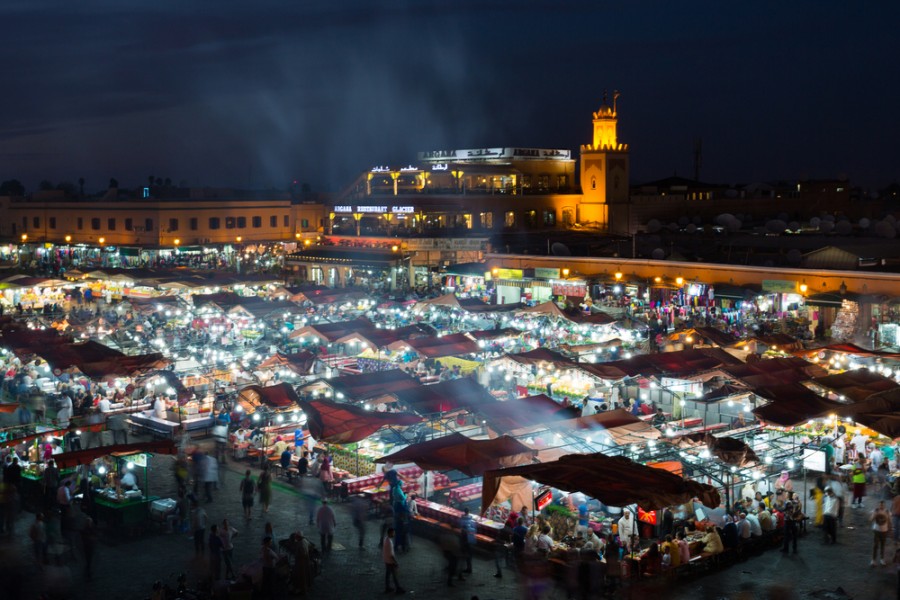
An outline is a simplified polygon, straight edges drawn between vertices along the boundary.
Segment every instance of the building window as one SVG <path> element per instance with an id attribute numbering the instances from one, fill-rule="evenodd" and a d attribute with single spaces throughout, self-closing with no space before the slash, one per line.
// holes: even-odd
<path id="1" fill-rule="evenodd" d="M 190 218 L 189 223 L 190 230 L 194 231 L 198 230 L 198 218 L 194 217 Z"/>
<path id="2" fill-rule="evenodd" d="M 505 214 L 504 226 L 508 228 L 515 227 L 515 211 L 507 211 Z"/>
<path id="3" fill-rule="evenodd" d="M 109 231 L 115 231 L 116 229 L 116 219 L 114 218 L 108 218 L 107 229 Z"/>
<path id="4" fill-rule="evenodd" d="M 552 227 L 556 225 L 556 214 L 555 210 L 543 210 L 543 225 L 546 226 Z"/>
<path id="5" fill-rule="evenodd" d="M 79 230 L 83 230 L 84 226 L 83 219 L 82 217 L 77 217 L 77 229 Z"/>
<path id="6" fill-rule="evenodd" d="M 242 229 L 246 228 L 246 217 L 242 216 L 238 216 L 240 217 L 237 217 L 237 228 Z"/>
<path id="7" fill-rule="evenodd" d="M 277 217 L 276 215 L 272 215 L 271 217 L 270 215 L 270 227 L 273 228 L 277 228 Z"/>
<path id="8" fill-rule="evenodd" d="M 262 226 L 262 218 L 259 216 L 253 216 L 252 219 L 252 227 L 255 228 L 261 228 Z"/>
<path id="9" fill-rule="evenodd" d="M 132 218 L 126 218 L 124 222 L 124 227 L 126 231 L 133 231 L 133 222 Z"/>
<path id="10" fill-rule="evenodd" d="M 96 231 L 100 230 L 101 224 L 101 219 L 99 218 L 92 218 L 91 221 L 91 229 L 95 231 Z"/>
<path id="11" fill-rule="evenodd" d="M 564 225 L 568 227 L 573 225 L 575 221 L 575 211 L 571 208 L 564 208 L 562 211 L 562 221 Z"/>
<path id="12" fill-rule="evenodd" d="M 522 177 L 521 184 L 523 189 L 526 190 L 530 189 L 532 185 L 532 179 L 530 174 L 524 174 Z"/>
<path id="13" fill-rule="evenodd" d="M 217 217 L 210 217 L 209 220 L 209 229 L 213 230 L 217 230 L 220 229 L 220 219 Z"/>
<path id="14" fill-rule="evenodd" d="M 225 228 L 228 229 L 234 229 L 235 227 L 236 221 L 234 217 L 230 216 L 226 217 L 225 218 Z"/>
<path id="15" fill-rule="evenodd" d="M 39 229 L 40 227 L 40 217 L 33 217 L 32 222 L 33 220 L 33 226 L 35 229 Z"/>
<path id="16" fill-rule="evenodd" d="M 56 228 L 56 218 L 54 217 L 49 217 L 49 228 L 55 230 Z"/>
<path id="17" fill-rule="evenodd" d="M 537 217 L 537 211 L 533 210 L 524 212 L 524 223 L 527 228 L 533 228 L 537 227 L 538 222 Z"/>
<path id="18" fill-rule="evenodd" d="M 179 230 L 179 219 L 175 218 L 170 218 L 169 221 L 169 231 L 171 232 L 175 232 Z"/>
<path id="19" fill-rule="evenodd" d="M 567 189 L 568 185 L 568 179 L 567 175 L 557 175 L 557 189 L 562 190 Z"/>
<path id="20" fill-rule="evenodd" d="M 486 229 L 493 229 L 493 212 L 481 212 L 480 215 L 480 224 L 481 228 Z"/>
<path id="21" fill-rule="evenodd" d="M 154 231 L 154 223 L 153 219 L 148 218 L 146 219 L 145 220 L 145 231 L 149 232 Z"/>
<path id="22" fill-rule="evenodd" d="M 307 219 L 301 219 L 301 227 L 304 228 L 308 228 L 309 226 L 309 220 Z"/>
<path id="23" fill-rule="evenodd" d="M 591 180 L 591 189 L 596 191 L 597 185 L 596 177 L 592 177 Z"/>
<path id="24" fill-rule="evenodd" d="M 545 190 L 549 189 L 549 175 L 544 174 L 538 176 L 538 184 L 537 186 L 539 190 Z"/>
<path id="25" fill-rule="evenodd" d="M 283 215 L 283 227 L 287 228 L 288 226 L 289 228 L 289 215 Z"/>

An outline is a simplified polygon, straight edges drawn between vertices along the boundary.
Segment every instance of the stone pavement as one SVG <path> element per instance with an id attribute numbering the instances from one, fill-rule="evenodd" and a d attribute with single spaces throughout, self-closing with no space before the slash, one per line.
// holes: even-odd
<path id="1" fill-rule="evenodd" d="M 813 598 L 814 593 L 842 587 L 848 594 L 834 598 L 879 599 L 896 598 L 896 573 L 891 567 L 869 568 L 872 535 L 866 518 L 874 500 L 868 499 L 866 510 L 849 509 L 837 546 L 823 546 L 819 530 L 813 528 L 800 542 L 800 552 L 795 557 L 771 550 L 716 572 L 677 580 L 625 586 L 617 596 L 623 598 L 717 599 L 722 598 Z M 57 597 L 93 599 L 139 600 L 150 596 L 153 581 L 162 579 L 173 585 L 178 573 L 188 573 L 191 584 L 206 570 L 203 564 L 193 559 L 193 543 L 186 534 L 152 531 L 130 538 L 119 532 L 102 532 L 95 556 L 95 577 L 89 582 L 81 575 L 82 562 L 78 553 L 63 566 L 40 571 L 33 562 L 27 532 L 34 516 L 24 512 L 17 522 L 16 535 L 0 549 L 0 585 L 11 572 L 23 577 L 28 591 L 21 598 L 36 598 L 40 592 L 58 588 L 70 590 Z M 230 462 L 212 504 L 205 505 L 212 524 L 227 516 L 240 533 L 235 540 L 235 564 L 237 568 L 257 559 L 265 521 L 271 521 L 277 540 L 300 528 L 318 545 L 318 533 L 307 524 L 307 516 L 298 492 L 284 481 L 275 482 L 270 513 L 262 518 L 259 505 L 255 506 L 252 521 L 243 521 L 238 486 L 246 464 Z M 504 569 L 502 579 L 495 579 L 493 557 L 475 555 L 473 574 L 453 588 L 446 588 L 442 556 L 436 543 L 414 535 L 410 553 L 400 555 L 399 577 L 409 596 L 433 599 L 509 599 L 526 597 L 514 570 Z M 348 504 L 335 504 L 338 522 L 334 551 L 323 562 L 322 574 L 315 579 L 310 598 L 334 600 L 383 597 L 384 573 L 377 544 L 381 521 L 371 520 L 368 524 L 365 550 L 358 550 Z M 158 456 L 152 459 L 150 494 L 162 497 L 175 497 L 175 481 L 171 473 L 172 457 Z M 564 600 L 567 594 L 559 588 L 549 590 L 541 597 L 550 600 Z M 895 546 L 889 541 L 887 551 L 889 563 Z M 15 598 L 0 591 L 1 600 Z"/>

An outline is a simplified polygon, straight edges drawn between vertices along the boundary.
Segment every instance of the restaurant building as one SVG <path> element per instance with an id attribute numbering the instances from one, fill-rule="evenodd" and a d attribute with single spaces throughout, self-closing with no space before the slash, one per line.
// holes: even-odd
<path id="1" fill-rule="evenodd" d="M 418 154 L 417 163 L 401 167 L 377 166 L 362 174 L 327 206 L 327 233 L 346 235 L 404 235 L 451 231 L 457 234 L 538 229 L 569 228 L 577 224 L 603 230 L 609 227 L 608 202 L 628 202 L 628 147 L 617 140 L 617 113 L 614 100 L 613 107 L 604 104 L 593 115 L 593 136 L 591 144 L 582 145 L 580 162 L 566 149 L 499 147 L 424 151 Z"/>

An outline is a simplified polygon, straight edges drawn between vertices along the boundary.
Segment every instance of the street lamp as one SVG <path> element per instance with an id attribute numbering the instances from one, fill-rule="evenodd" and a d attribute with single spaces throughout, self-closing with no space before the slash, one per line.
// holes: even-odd
<path id="1" fill-rule="evenodd" d="M 563 268 L 562 270 L 562 274 L 564 278 L 568 278 L 568 277 L 570 273 L 570 269 L 568 268 Z"/>
<path id="2" fill-rule="evenodd" d="M 176 248 L 180 245 L 181 240 L 177 238 L 174 240 L 174 244 Z"/>
<path id="3" fill-rule="evenodd" d="M 26 242 L 28 238 L 28 234 L 24 234 L 24 232 L 21 236 L 21 240 L 23 244 L 24 243 Z"/>
<path id="4" fill-rule="evenodd" d="M 621 281 L 623 274 L 622 272 L 616 272 L 614 275 L 615 278 L 617 282 Z"/>
<path id="5" fill-rule="evenodd" d="M 98 241 L 101 245 L 105 243 L 105 241 L 106 241 L 104 237 L 100 237 Z"/>
<path id="6" fill-rule="evenodd" d="M 682 286 L 684 282 L 684 281 L 683 277 L 680 277 L 680 276 L 676 278 L 676 283 L 678 286 Z"/>

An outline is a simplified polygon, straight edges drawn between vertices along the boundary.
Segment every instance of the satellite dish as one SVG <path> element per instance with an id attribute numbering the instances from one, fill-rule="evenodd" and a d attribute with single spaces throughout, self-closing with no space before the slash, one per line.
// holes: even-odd
<path id="1" fill-rule="evenodd" d="M 665 257 L 665 252 L 663 249 L 659 248 L 655 248 L 651 253 L 652 259 L 657 260 L 663 260 Z"/>
<path id="2" fill-rule="evenodd" d="M 555 256 L 572 256 L 570 249 L 564 244 L 558 242 L 554 242 L 551 247 L 551 254 Z"/>

